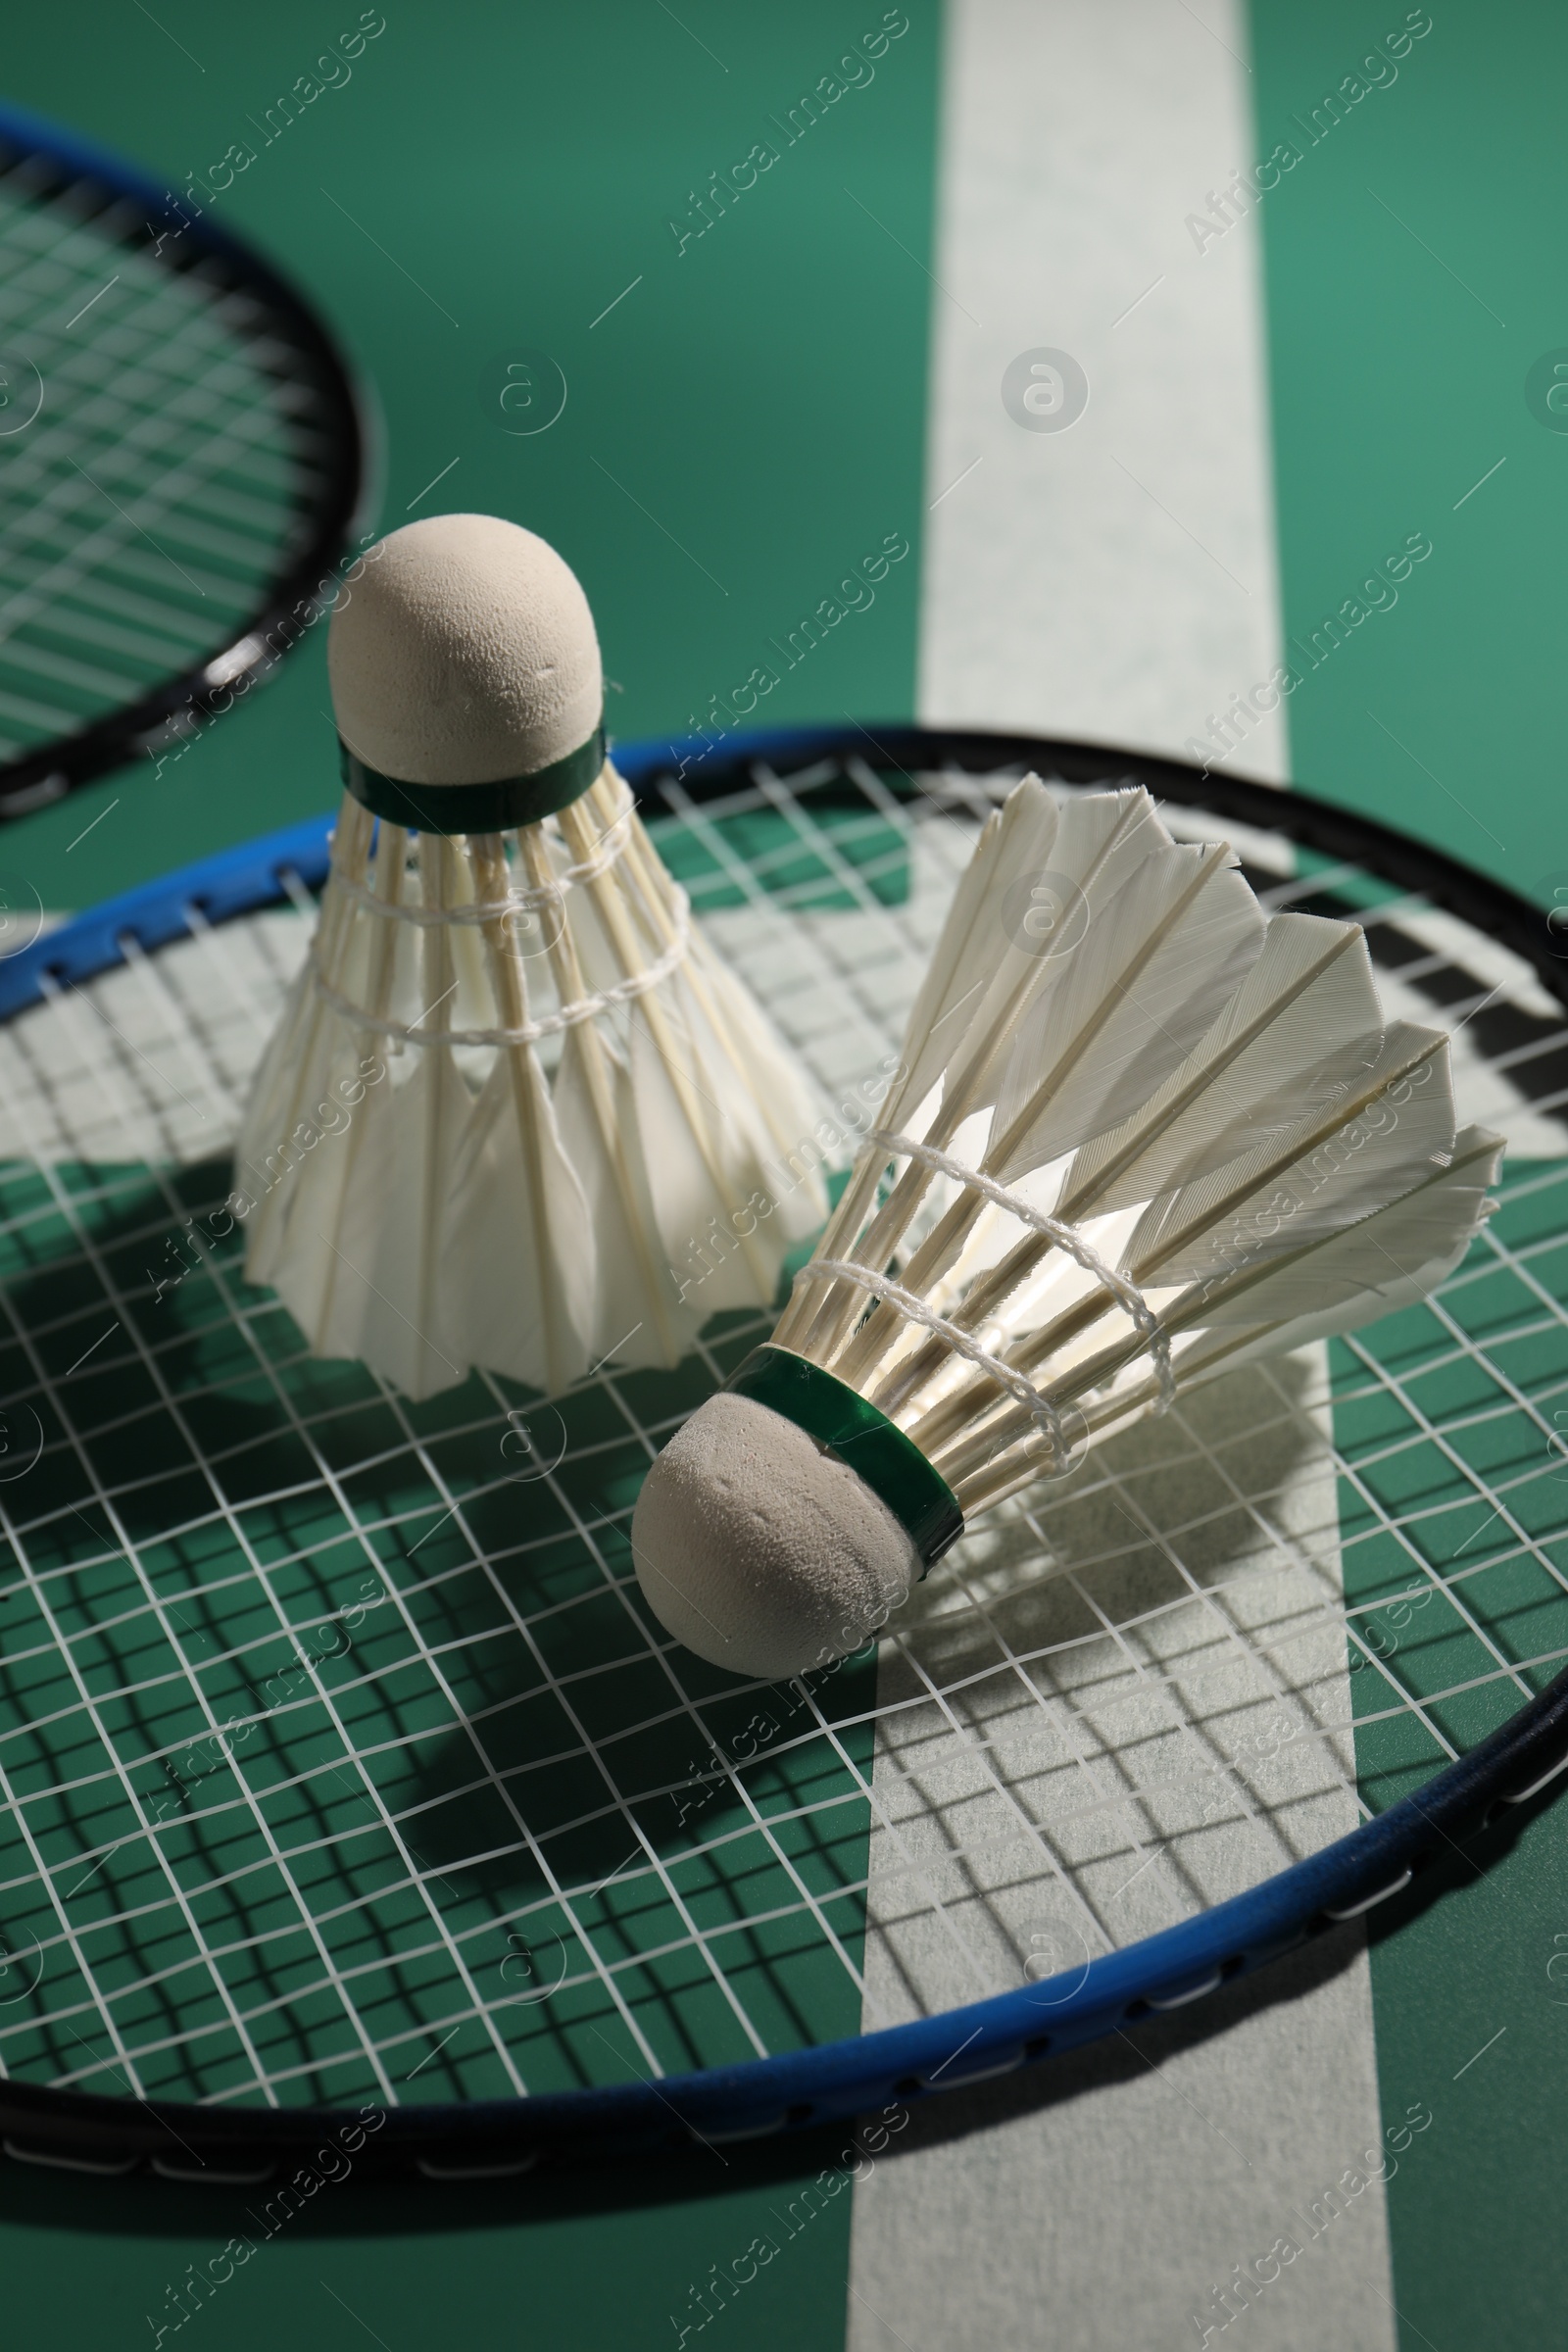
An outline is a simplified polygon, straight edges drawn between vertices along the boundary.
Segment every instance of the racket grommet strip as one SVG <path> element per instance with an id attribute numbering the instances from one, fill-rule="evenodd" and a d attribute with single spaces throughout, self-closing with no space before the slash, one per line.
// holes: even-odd
<path id="1" fill-rule="evenodd" d="M 253 2187 L 262 2185 L 273 2178 L 277 2168 L 272 2162 L 241 2169 L 236 2168 L 217 2156 L 210 2165 L 197 2156 L 195 2163 L 179 2162 L 156 2155 L 150 2161 L 150 2169 L 159 2178 L 184 2184 L 219 2187 L 242 2186 Z"/>
<path id="2" fill-rule="evenodd" d="M 1568 1754 L 1564 1754 L 1523 1789 L 1504 1793 L 1501 1801 L 1509 1806 L 1522 1804 L 1529 1801 L 1568 1768 Z"/>
<path id="3" fill-rule="evenodd" d="M 1323 1916 L 1338 1925 L 1352 1920 L 1398 1894 L 1410 1884 L 1414 1874 L 1413 1863 L 1396 1878 L 1374 1891 L 1345 1906 L 1325 1906 Z"/>
<path id="4" fill-rule="evenodd" d="M 428 2180 L 456 2183 L 517 2177 L 533 2170 L 540 2161 L 541 2151 L 533 2148 L 522 2155 L 487 2160 L 442 2160 L 422 2155 L 416 2159 L 417 2170 Z"/>
<path id="5" fill-rule="evenodd" d="M 142 2161 L 139 2152 L 127 2153 L 106 2149 L 99 2152 L 72 2147 L 32 2147 L 7 2136 L 0 2143 L 6 2155 L 16 2161 L 47 2169 L 69 2171 L 101 2177 L 122 2177 L 135 2171 Z"/>
<path id="6" fill-rule="evenodd" d="M 921 2089 L 927 2093 L 949 2088 L 966 2087 L 1012 2074 L 1025 2063 L 1025 2050 L 1020 2046 L 996 2059 L 989 2057 L 972 2067 L 956 2071 L 941 2068 L 922 2081 Z"/>
<path id="7" fill-rule="evenodd" d="M 711 2146 L 756 2140 L 776 2135 L 788 2127 L 788 2111 L 781 2109 L 774 2114 L 728 2129 L 709 2129 L 700 2132 L 695 2124 L 688 2127 L 697 2142 Z"/>
<path id="8" fill-rule="evenodd" d="M 1208 1995 L 1219 1988 L 1224 1980 L 1224 1971 L 1222 1967 L 1211 1972 L 1197 1984 L 1167 1994 L 1149 1996 L 1147 2005 L 1150 2010 L 1160 2012 L 1172 2011 Z"/>

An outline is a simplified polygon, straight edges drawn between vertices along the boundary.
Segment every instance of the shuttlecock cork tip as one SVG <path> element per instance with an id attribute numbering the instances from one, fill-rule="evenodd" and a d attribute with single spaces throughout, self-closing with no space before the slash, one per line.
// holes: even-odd
<path id="1" fill-rule="evenodd" d="M 800 1426 L 747 1396 L 721 1391 L 699 1408 L 657 1458 L 643 1486 L 631 1528 L 634 1564 L 644 1595 L 665 1629 L 702 1658 L 741 1675 L 771 1681 L 815 1669 L 859 1647 L 879 1628 L 923 1573 L 924 1564 L 904 1525 L 857 1471 Z"/>
<path id="2" fill-rule="evenodd" d="M 457 513 L 406 524 L 376 544 L 354 568 L 329 625 L 328 662 L 337 727 L 346 751 L 368 770 L 414 786 L 470 787 L 534 776 L 583 753 L 596 739 L 603 712 L 603 668 L 592 612 L 573 570 L 544 539 L 514 523 L 493 516 Z"/>

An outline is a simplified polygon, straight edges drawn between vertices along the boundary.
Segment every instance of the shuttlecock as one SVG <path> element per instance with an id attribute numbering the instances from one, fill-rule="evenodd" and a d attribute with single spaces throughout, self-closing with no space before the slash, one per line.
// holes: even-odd
<path id="1" fill-rule="evenodd" d="M 315 940 L 257 1076 L 235 1155 L 250 1280 L 274 1286 L 317 1355 L 358 1357 L 417 1399 L 481 1367 L 555 1394 L 599 1362 L 673 1365 L 715 1308 L 772 1304 L 785 1251 L 819 1226 L 827 1206 L 819 1175 L 796 1157 L 819 1114 L 800 1074 L 744 988 L 709 953 L 604 749 L 602 666 L 592 615 L 575 574 L 542 539 L 509 522 L 480 515 L 441 515 L 401 528 L 374 547 L 329 628 L 329 667 L 346 782 Z M 696 1293 L 671 1270 L 717 1229 L 725 1240 Z"/>
<path id="2" fill-rule="evenodd" d="M 989 820 L 963 877 L 907 1027 L 903 1078 L 769 1343 L 684 1425 L 649 1471 L 632 1522 L 633 1555 L 645 1597 L 667 1630 L 709 1661 L 768 1680 L 809 1669 L 861 1645 L 972 1516 L 1033 1481 L 1071 1469 L 1089 1441 L 1256 1356 L 1340 1332 L 1423 1297 L 1457 1263 L 1485 1212 L 1501 1140 L 1472 1127 L 1457 1135 L 1445 1035 L 1382 1019 L 1360 927 L 1289 911 L 1267 922 L 1226 845 L 1177 846 L 1141 788 L 1057 802 L 1032 777 Z"/>

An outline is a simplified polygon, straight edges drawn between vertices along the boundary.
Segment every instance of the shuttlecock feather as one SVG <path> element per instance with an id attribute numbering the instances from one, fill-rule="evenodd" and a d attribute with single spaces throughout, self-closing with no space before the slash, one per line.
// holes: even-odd
<path id="1" fill-rule="evenodd" d="M 1485 1213 L 1502 1144 L 1476 1127 L 1457 1133 L 1445 1036 L 1383 1018 L 1360 927 L 1291 912 L 1267 921 L 1225 845 L 1177 846 L 1141 789 L 1056 801 L 1027 778 L 989 821 L 959 886 L 909 1022 L 897 1088 L 772 1337 L 673 1439 L 648 1474 L 632 1524 L 633 1558 L 647 1599 L 667 1630 L 710 1661 L 767 1679 L 800 1672 L 858 1646 L 974 1514 L 1075 1463 L 1085 1444 L 1236 1365 L 1358 1324 L 1424 1297 L 1460 1259 Z"/>
<path id="2" fill-rule="evenodd" d="M 535 535 L 493 517 L 448 514 L 404 527 L 373 548 L 331 622 L 329 660 L 346 783 L 316 937 L 254 1085 L 235 1155 L 251 1280 L 273 1285 L 318 1355 L 357 1357 L 418 1399 L 481 1367 L 555 1394 L 599 1362 L 673 1365 L 716 1306 L 772 1304 L 784 1252 L 819 1226 L 827 1201 L 817 1173 L 772 1179 L 819 1116 L 805 1080 L 742 986 L 709 952 L 603 747 L 600 651 L 585 596 L 565 563 Z M 716 1226 L 726 1239 L 718 1271 L 696 1290 L 673 1271 Z"/>

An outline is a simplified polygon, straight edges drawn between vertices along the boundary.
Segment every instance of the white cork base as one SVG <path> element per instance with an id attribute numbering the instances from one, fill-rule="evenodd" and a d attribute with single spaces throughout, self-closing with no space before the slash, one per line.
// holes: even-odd
<path id="1" fill-rule="evenodd" d="M 645 1481 L 631 1526 L 634 1562 L 644 1594 L 666 1631 L 703 1658 L 738 1674 L 772 1681 L 816 1668 L 860 1646 L 906 1597 L 920 1574 L 920 1561 L 906 1530 L 857 1473 L 793 1423 L 751 1398 L 722 1392 L 706 1401 L 661 1453 Z"/>

